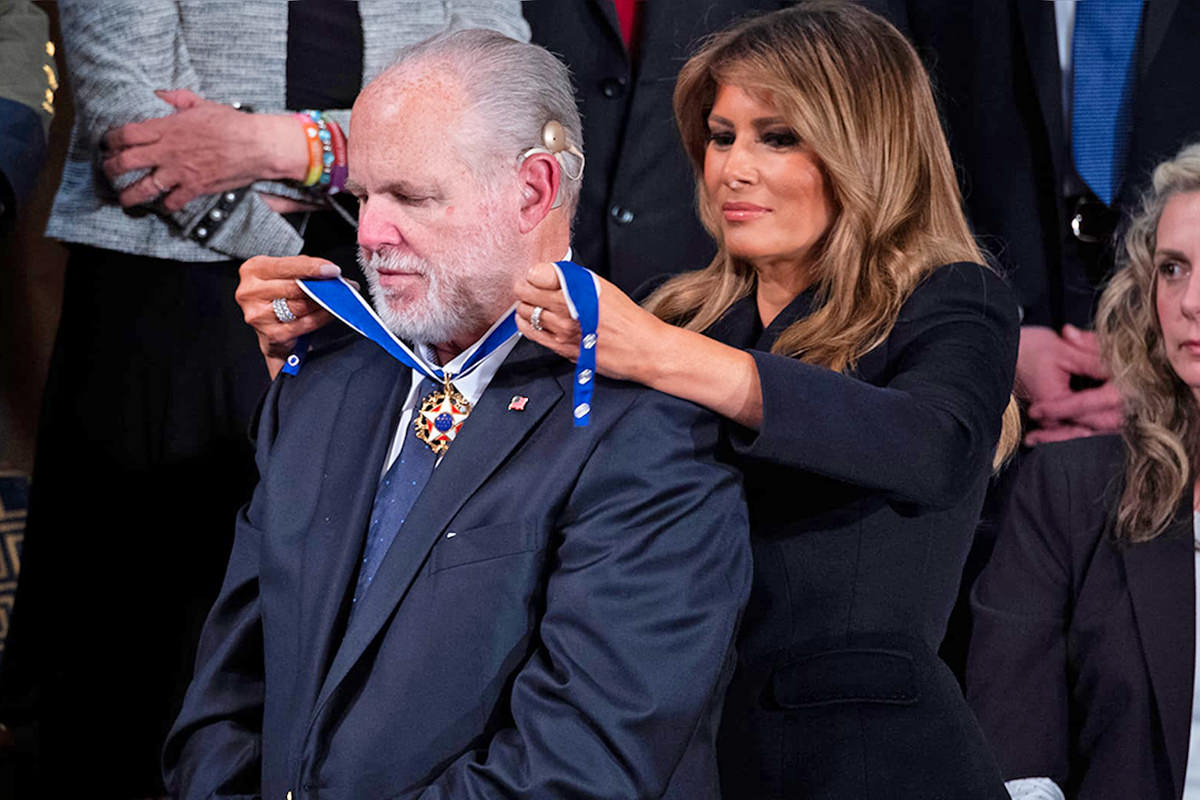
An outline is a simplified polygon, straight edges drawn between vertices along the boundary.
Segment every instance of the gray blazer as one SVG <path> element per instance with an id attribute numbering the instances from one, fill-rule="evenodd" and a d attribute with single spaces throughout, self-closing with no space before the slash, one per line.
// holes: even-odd
<path id="1" fill-rule="evenodd" d="M 113 187 L 98 169 L 98 145 L 105 132 L 125 123 L 170 115 L 172 108 L 153 94 L 154 89 L 188 88 L 209 100 L 225 103 L 240 101 L 262 112 L 282 112 L 286 105 L 287 3 L 283 0 L 60 0 L 59 7 L 68 67 L 76 105 L 76 117 L 66 163 L 46 233 L 47 237 L 140 255 L 191 262 L 241 259 L 261 254 L 279 256 L 299 254 L 303 242 L 293 228 L 251 191 L 202 245 L 188 237 L 218 203 L 218 195 L 196 198 L 178 213 L 165 216 L 128 214 L 116 202 L 116 194 L 145 173 L 129 173 Z M 364 83 L 385 69 L 400 46 L 418 41 L 451 26 L 491 28 L 527 42 L 529 35 L 518 0 L 360 0 L 364 45 Z M 286 184 L 259 182 L 253 188 L 300 199 L 305 196 Z M 349 110 L 331 110 L 348 132 Z"/>

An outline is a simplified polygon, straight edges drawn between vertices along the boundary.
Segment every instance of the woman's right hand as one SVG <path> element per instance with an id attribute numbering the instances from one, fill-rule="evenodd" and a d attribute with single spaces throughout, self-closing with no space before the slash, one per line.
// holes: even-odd
<path id="1" fill-rule="evenodd" d="M 340 268 L 325 260 L 306 256 L 276 257 L 259 256 L 246 261 L 239 269 L 240 280 L 235 296 L 247 323 L 254 328 L 271 377 L 275 377 L 295 347 L 299 337 L 323 327 L 334 318 L 311 300 L 296 283 L 297 278 L 333 278 L 341 275 Z M 272 303 L 280 297 L 285 301 L 295 319 L 288 322 L 279 322 Z"/>
<path id="2" fill-rule="evenodd" d="M 647 368 L 654 359 L 653 349 L 661 343 L 664 334 L 670 327 L 643 309 L 612 283 L 599 278 L 599 326 L 597 330 L 597 371 L 608 377 L 639 382 L 649 385 L 654 378 Z M 524 336 L 573 361 L 579 356 L 580 328 L 578 322 L 571 318 L 554 266 L 548 263 L 538 263 L 514 283 L 514 289 L 518 298 L 517 317 L 518 328 Z M 540 306 L 539 321 L 542 331 L 532 327 L 532 312 Z"/>

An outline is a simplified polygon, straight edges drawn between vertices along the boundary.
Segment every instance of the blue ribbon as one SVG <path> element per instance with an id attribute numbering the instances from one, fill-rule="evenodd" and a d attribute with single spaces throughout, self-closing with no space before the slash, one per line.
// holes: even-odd
<path id="1" fill-rule="evenodd" d="M 555 266 L 570 314 L 579 323 L 581 331 L 580 347 L 574 377 L 573 402 L 573 419 L 576 428 L 589 425 L 595 378 L 599 283 L 591 271 L 570 261 L 559 261 Z M 339 277 L 331 279 L 298 279 L 298 284 L 316 302 L 340 320 L 381 347 L 400 362 L 438 382 L 444 381 L 445 375 L 442 370 L 428 364 L 388 330 L 365 299 L 344 279 Z M 514 310 L 497 322 L 469 356 L 458 375 L 467 373 L 518 332 Z M 302 336 L 283 369 L 286 374 L 297 375 L 307 352 L 307 336 Z"/>
<path id="2" fill-rule="evenodd" d="M 574 425 L 578 427 L 589 425 L 596 366 L 596 350 L 598 319 L 598 285 L 594 274 L 589 270 L 571 261 L 559 261 L 555 265 L 571 316 L 580 324 L 580 346 L 574 378 L 573 405 Z"/>
<path id="3" fill-rule="evenodd" d="M 316 302 L 346 324 L 381 347 L 400 362 L 439 383 L 445 380 L 444 371 L 425 362 L 386 328 L 364 298 L 344 279 L 339 277 L 331 279 L 298 279 L 301 288 Z M 468 357 L 457 375 L 465 375 L 518 332 L 515 319 L 515 311 L 511 311 L 494 325 L 482 341 Z M 297 359 L 295 371 L 304 360 L 294 353 L 288 360 L 290 366 L 293 359 Z"/>

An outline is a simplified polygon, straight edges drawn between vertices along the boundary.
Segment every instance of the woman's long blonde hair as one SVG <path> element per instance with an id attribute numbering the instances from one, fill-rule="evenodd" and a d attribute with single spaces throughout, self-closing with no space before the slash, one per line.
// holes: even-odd
<path id="1" fill-rule="evenodd" d="M 1102 351 L 1125 402 L 1125 418 L 1122 434 L 1126 447 L 1124 486 L 1115 518 L 1114 535 L 1120 540 L 1131 542 L 1149 541 L 1164 531 L 1194 482 L 1193 468 L 1200 442 L 1200 414 L 1194 394 L 1172 369 L 1166 353 L 1156 307 L 1157 270 L 1154 258 L 1159 220 L 1168 201 L 1179 193 L 1200 192 L 1200 144 L 1192 144 L 1154 170 L 1151 187 L 1123 234 L 1123 246 L 1117 256 L 1118 268 L 1101 297 L 1095 323 Z"/>
<path id="2" fill-rule="evenodd" d="M 835 218 L 810 262 L 816 311 L 785 329 L 772 351 L 844 372 L 889 335 L 905 300 L 922 280 L 942 264 L 983 259 L 962 213 L 960 192 L 926 73 L 909 41 L 886 20 L 852 3 L 812 2 L 747 20 L 710 38 L 680 71 L 673 104 L 684 145 L 697 174 L 700 219 L 717 241 L 718 253 L 708 268 L 673 278 L 647 299 L 646 307 L 662 319 L 700 332 L 716 322 L 732 304 L 752 291 L 756 279 L 753 266 L 728 254 L 702 175 L 708 139 L 707 120 L 719 85 L 735 85 L 767 96 L 821 163 L 836 206 Z M 1016 402 L 1009 402 L 997 451 L 997 466 L 1014 449 L 1020 434 Z"/>

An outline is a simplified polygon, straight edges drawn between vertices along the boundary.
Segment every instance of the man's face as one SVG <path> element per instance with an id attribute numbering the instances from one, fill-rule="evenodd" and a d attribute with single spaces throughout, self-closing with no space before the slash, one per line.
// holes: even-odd
<path id="1" fill-rule="evenodd" d="M 517 270 L 525 266 L 519 252 L 516 182 L 494 189 L 472 172 L 467 159 L 472 156 L 459 134 L 464 100 L 456 86 L 432 76 L 397 87 L 370 87 L 355 104 L 349 150 L 350 188 L 361 201 L 358 236 L 359 254 L 377 310 L 384 322 L 403 339 L 432 344 L 475 340 L 513 303 L 512 282 Z"/>

